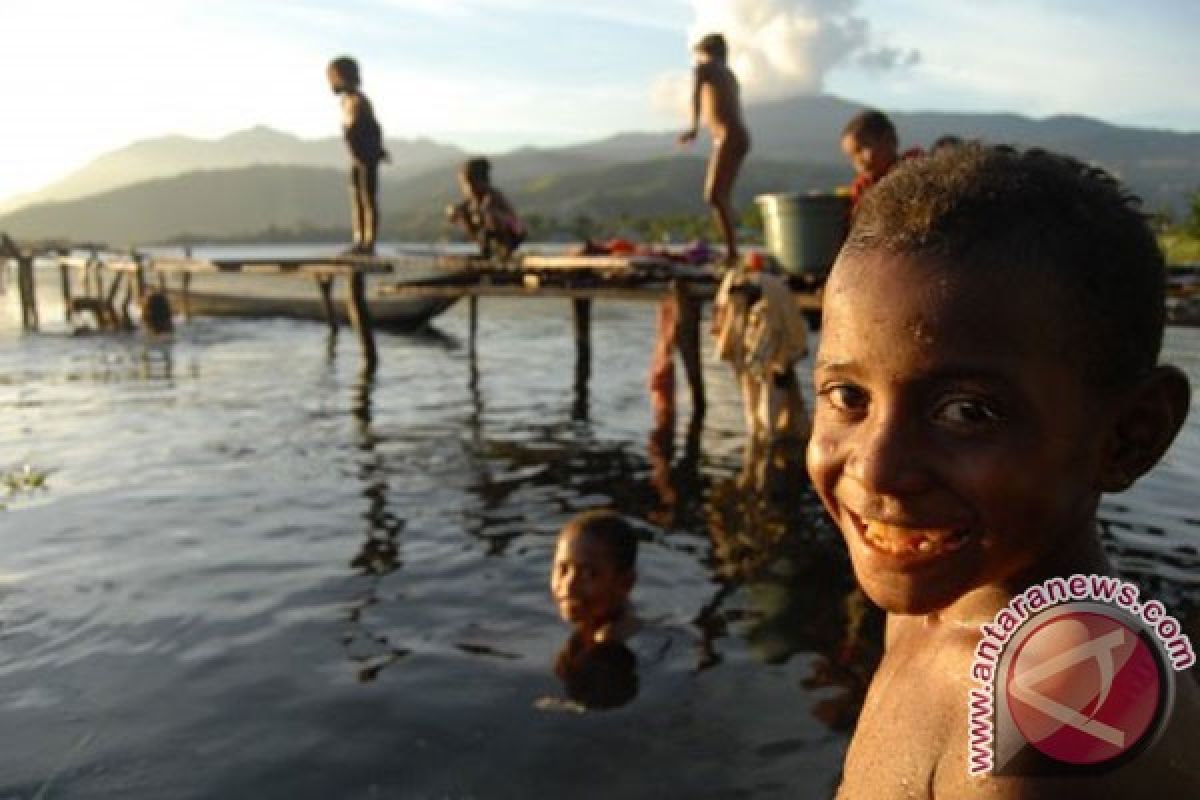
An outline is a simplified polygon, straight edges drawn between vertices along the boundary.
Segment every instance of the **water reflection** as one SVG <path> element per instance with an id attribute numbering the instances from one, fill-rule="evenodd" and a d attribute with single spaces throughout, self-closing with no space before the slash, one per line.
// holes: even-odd
<path id="1" fill-rule="evenodd" d="M 366 509 L 362 515 L 366 525 L 363 541 L 349 564 L 368 580 L 360 597 L 351 603 L 347 616 L 350 626 L 342 639 L 352 662 L 356 663 L 358 679 L 363 682 L 373 681 L 385 667 L 410 654 L 407 649 L 393 645 L 389 637 L 372 629 L 366 618 L 369 609 L 379 602 L 378 591 L 380 580 L 400 567 L 399 541 L 405 522 L 391 511 L 388 504 L 388 484 L 386 464 L 378 448 L 378 437 L 372 426 L 373 394 L 376 383 L 375 369 L 362 369 L 353 388 L 351 408 L 357 447 L 361 454 L 357 476 L 363 485 L 362 495 L 366 501 Z"/>

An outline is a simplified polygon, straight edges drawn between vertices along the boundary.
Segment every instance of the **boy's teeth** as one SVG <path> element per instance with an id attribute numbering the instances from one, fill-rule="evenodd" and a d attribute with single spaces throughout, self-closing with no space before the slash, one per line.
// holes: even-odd
<path id="1" fill-rule="evenodd" d="M 964 532 L 935 529 L 916 529 L 904 528 L 877 522 L 866 522 L 864 535 L 872 545 L 879 549 L 892 554 L 910 554 L 914 553 L 929 554 L 955 549 L 965 541 L 966 536 Z"/>

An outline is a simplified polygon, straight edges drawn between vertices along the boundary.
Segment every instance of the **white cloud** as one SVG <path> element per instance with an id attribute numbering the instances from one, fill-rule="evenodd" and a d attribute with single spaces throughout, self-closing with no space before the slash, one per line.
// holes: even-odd
<path id="1" fill-rule="evenodd" d="M 710 32 L 722 32 L 730 45 L 731 66 L 738 76 L 746 99 L 755 100 L 822 91 L 827 75 L 838 66 L 853 65 L 878 71 L 914 65 L 920 58 L 915 50 L 905 50 L 875 42 L 868 20 L 857 13 L 858 0 L 692 0 L 692 20 L 686 31 L 689 45 Z M 652 88 L 652 97 L 657 105 L 675 108 L 685 105 L 689 79 L 681 73 L 660 76 Z"/>

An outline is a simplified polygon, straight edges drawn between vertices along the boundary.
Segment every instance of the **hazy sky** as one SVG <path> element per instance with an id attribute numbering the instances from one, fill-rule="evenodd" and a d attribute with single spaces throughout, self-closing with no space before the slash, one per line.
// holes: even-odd
<path id="1" fill-rule="evenodd" d="M 363 66 L 364 83 L 389 136 L 426 136 L 479 149 L 578 141 L 624 130 L 673 128 L 682 124 L 690 40 L 713 29 L 727 32 L 748 100 L 820 90 L 887 109 L 1012 111 L 1033 116 L 1076 112 L 1123 124 L 1200 131 L 1200 95 L 1189 86 L 1200 72 L 1200 2 L 1191 0 L 756 0 L 171 0 L 0 0 L 0 97 L 4 101 L 0 198 L 38 188 L 114 147 L 171 132 L 211 138 L 260 123 L 309 137 L 338 135 L 338 108 L 324 81 L 324 66 L 333 55 L 353 53 Z"/>

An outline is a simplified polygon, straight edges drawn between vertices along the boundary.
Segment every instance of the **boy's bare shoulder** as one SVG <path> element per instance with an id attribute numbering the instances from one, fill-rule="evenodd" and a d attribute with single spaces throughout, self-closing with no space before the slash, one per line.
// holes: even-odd
<path id="1" fill-rule="evenodd" d="M 922 617 L 893 615 L 888 616 L 885 654 L 870 685 L 847 756 L 839 798 L 893 798 L 902 789 L 914 797 L 928 796 L 944 754 L 952 747 L 959 718 L 965 716 L 973 642 L 965 633 L 928 625 Z"/>
<path id="2" fill-rule="evenodd" d="M 967 769 L 969 722 L 965 714 L 955 726 L 952 748 L 945 753 L 931 786 L 931 797 L 1049 800 L 1099 800 L 1138 797 L 1189 800 L 1200 797 L 1200 762 L 1195 755 L 1200 752 L 1200 697 L 1194 676 L 1186 673 L 1177 675 L 1175 703 L 1165 731 L 1149 748 L 1121 766 L 1104 772 L 1081 773 L 1066 765 L 1056 774 L 970 776 Z M 1055 773 L 1055 765 L 1051 764 L 1048 772 Z"/>
<path id="3" fill-rule="evenodd" d="M 968 769 L 969 690 L 977 685 L 969 675 L 977 637 L 966 631 L 936 630 L 922 618 L 889 615 L 885 656 L 870 687 L 847 757 L 839 798 L 893 798 L 903 789 L 909 797 L 1026 799 L 1119 798 L 1129 797 L 1200 798 L 1200 696 L 1193 675 L 1178 674 L 1175 709 L 1165 732 L 1151 748 L 1127 764 L 1101 775 L 1025 776 L 971 776 Z"/>

